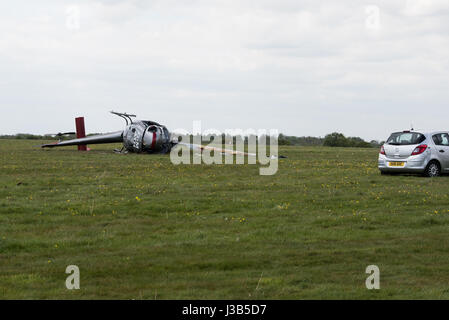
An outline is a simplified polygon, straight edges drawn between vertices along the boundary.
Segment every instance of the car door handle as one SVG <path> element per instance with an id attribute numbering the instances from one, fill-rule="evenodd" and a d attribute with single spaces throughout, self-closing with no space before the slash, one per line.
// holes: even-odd
<path id="1" fill-rule="evenodd" d="M 446 152 L 443 150 L 438 151 L 441 153 L 442 153 Z"/>

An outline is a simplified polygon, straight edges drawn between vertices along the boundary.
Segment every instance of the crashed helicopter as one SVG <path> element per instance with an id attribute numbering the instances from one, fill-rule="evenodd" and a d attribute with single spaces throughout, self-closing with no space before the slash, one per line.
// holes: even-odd
<path id="1" fill-rule="evenodd" d="M 48 148 L 68 146 L 94 144 L 117 143 L 122 141 L 123 145 L 122 150 L 114 150 L 118 152 L 151 153 L 169 153 L 173 146 L 177 144 L 177 142 L 171 141 L 170 133 L 165 126 L 153 121 L 143 120 L 132 120 L 137 116 L 135 115 L 111 111 L 111 113 L 123 118 L 126 122 L 126 126 L 124 130 L 105 134 L 89 136 L 88 137 L 80 138 L 41 145 L 42 148 Z"/>
<path id="2" fill-rule="evenodd" d="M 185 146 L 192 150 L 196 150 L 202 153 L 205 150 L 217 152 L 224 154 L 241 155 L 246 156 L 257 157 L 256 153 L 245 152 L 241 151 L 215 147 L 207 145 L 187 143 L 171 139 L 171 134 L 165 126 L 153 121 L 145 120 L 132 120 L 136 115 L 111 111 L 111 113 L 123 118 L 126 122 L 126 126 L 124 130 L 105 134 L 96 135 L 80 138 L 63 141 L 59 140 L 58 142 L 41 145 L 42 148 L 49 148 L 67 146 L 94 144 L 101 144 L 122 142 L 123 146 L 120 150 L 116 149 L 114 151 L 118 153 L 125 153 L 130 152 L 134 153 L 163 154 L 169 153 L 177 145 Z M 286 158 L 285 156 L 271 155 L 270 159 L 282 158 Z M 71 132 L 58 134 L 59 137 L 68 134 L 74 134 Z"/>

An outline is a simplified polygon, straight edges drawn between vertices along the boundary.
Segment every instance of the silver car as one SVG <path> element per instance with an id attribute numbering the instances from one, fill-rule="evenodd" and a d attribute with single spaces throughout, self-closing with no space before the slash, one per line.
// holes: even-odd
<path id="1" fill-rule="evenodd" d="M 442 173 L 449 172 L 449 131 L 444 132 L 422 133 L 411 131 L 397 132 L 392 134 L 381 148 L 378 161 L 378 168 L 382 174 L 403 172 L 424 174 L 425 176 L 432 177 L 438 176 Z"/>

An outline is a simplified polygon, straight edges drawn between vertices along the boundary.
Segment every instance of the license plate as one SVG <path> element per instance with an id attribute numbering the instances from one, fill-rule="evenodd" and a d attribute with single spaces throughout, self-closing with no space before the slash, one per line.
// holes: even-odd
<path id="1" fill-rule="evenodd" d="M 392 167 L 403 167 L 405 166 L 405 162 L 389 162 L 389 165 Z"/>

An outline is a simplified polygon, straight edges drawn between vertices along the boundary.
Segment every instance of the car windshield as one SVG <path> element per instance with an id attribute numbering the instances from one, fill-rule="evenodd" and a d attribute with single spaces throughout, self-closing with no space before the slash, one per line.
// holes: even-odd
<path id="1" fill-rule="evenodd" d="M 420 133 L 410 132 L 401 132 L 399 133 L 394 133 L 388 138 L 387 143 L 387 144 L 394 145 L 413 145 L 422 143 L 426 138 L 425 137 L 425 136 Z"/>

